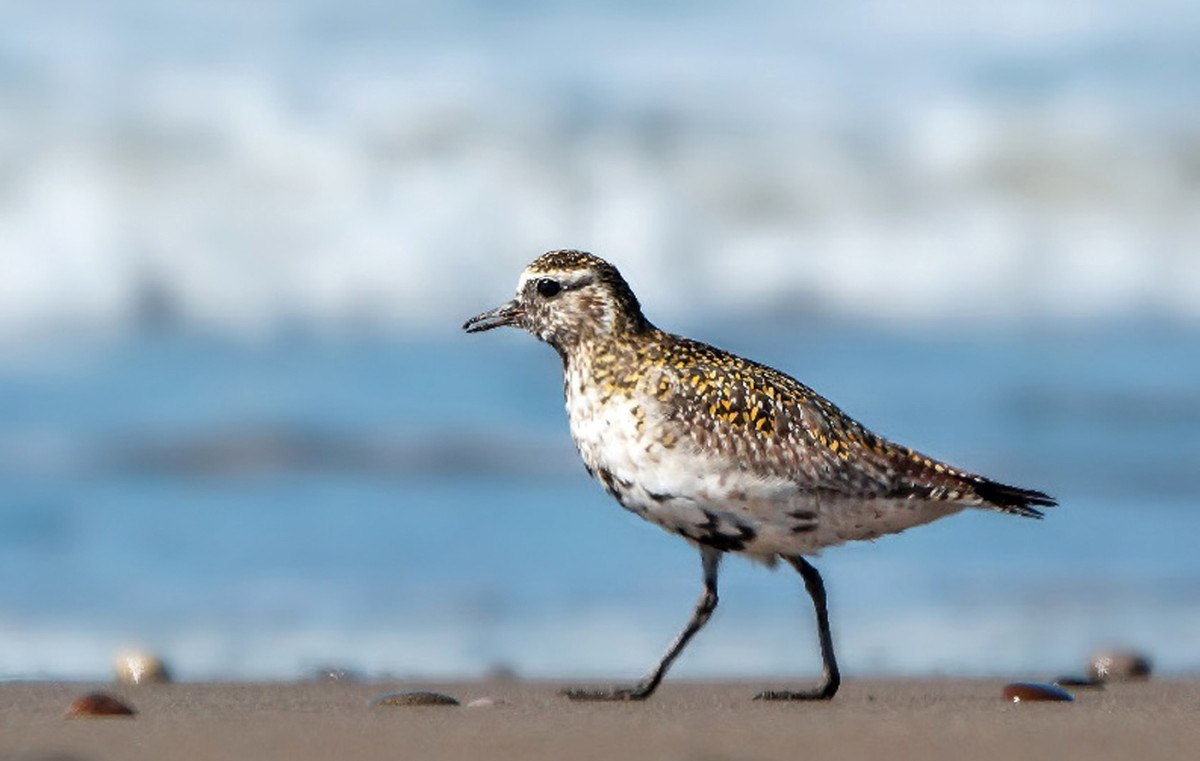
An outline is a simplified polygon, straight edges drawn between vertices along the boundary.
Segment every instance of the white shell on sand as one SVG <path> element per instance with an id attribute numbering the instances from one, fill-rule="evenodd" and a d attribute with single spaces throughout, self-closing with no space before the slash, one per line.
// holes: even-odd
<path id="1" fill-rule="evenodd" d="M 467 708 L 488 708 L 504 706 L 508 705 L 507 700 L 489 697 L 480 697 L 469 701 L 466 705 Z"/>
<path id="2" fill-rule="evenodd" d="M 1104 682 L 1116 682 L 1149 679 L 1152 669 L 1149 657 L 1136 651 L 1118 650 L 1102 650 L 1092 654 L 1089 660 L 1089 673 L 1092 678 Z"/>
<path id="3" fill-rule="evenodd" d="M 164 683 L 171 681 L 168 670 L 160 658 L 151 653 L 143 651 L 130 650 L 119 653 L 114 662 L 114 668 L 117 682 L 130 685 Z"/>

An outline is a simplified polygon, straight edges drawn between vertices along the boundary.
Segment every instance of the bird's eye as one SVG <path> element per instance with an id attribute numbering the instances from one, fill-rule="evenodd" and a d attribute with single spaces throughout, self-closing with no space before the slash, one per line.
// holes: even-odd
<path id="1" fill-rule="evenodd" d="M 552 298 L 561 292 L 563 286 L 558 281 L 548 278 L 538 279 L 536 287 L 539 294 L 545 298 Z"/>

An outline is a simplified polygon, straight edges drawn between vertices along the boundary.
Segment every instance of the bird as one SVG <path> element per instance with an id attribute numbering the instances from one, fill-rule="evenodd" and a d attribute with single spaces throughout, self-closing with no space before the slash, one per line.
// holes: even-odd
<path id="1" fill-rule="evenodd" d="M 565 403 L 572 437 L 586 469 L 623 508 L 696 546 L 701 558 L 703 589 L 689 620 L 657 664 L 636 685 L 563 690 L 568 698 L 579 701 L 638 701 L 652 695 L 683 650 L 717 608 L 719 564 L 727 553 L 737 553 L 771 566 L 782 560 L 799 572 L 815 610 L 823 674 L 812 689 L 762 691 L 754 699 L 773 701 L 829 700 L 838 692 L 841 679 L 833 644 L 823 577 L 808 559 L 830 546 L 896 533 L 973 507 L 1036 519 L 1057 501 L 1044 492 L 1007 485 L 947 464 L 875 434 L 812 389 L 783 372 L 704 343 L 660 330 L 645 317 L 638 299 L 616 267 L 598 256 L 572 248 L 543 253 L 523 270 L 513 300 L 465 321 L 462 329 L 471 334 L 505 326 L 520 327 L 556 350 L 562 362 Z"/>

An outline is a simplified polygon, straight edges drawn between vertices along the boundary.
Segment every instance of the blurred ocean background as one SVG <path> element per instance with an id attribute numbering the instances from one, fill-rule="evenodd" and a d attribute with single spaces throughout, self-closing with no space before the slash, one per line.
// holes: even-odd
<path id="1" fill-rule="evenodd" d="M 617 263 L 658 325 L 716 343 L 794 374 L 880 433 L 998 479 L 1049 491 L 1063 502 L 1039 523 L 979 511 L 819 557 L 846 674 L 1058 674 L 1079 670 L 1090 647 L 1117 644 L 1143 649 L 1167 672 L 1200 670 L 1200 4 L 1183 0 L 1044 2 L 624 2 L 224 0 L 9 1 L 0 6 L 0 678 L 106 678 L 116 649 L 135 644 L 158 650 L 184 679 L 296 678 L 329 664 L 373 675 L 473 676 L 501 666 L 532 677 L 636 677 L 655 660 L 686 618 L 701 583 L 693 549 L 618 508 L 583 472 L 568 435 L 555 354 L 516 331 L 464 337 L 461 320 L 508 299 L 522 266 L 546 248 L 585 247 Z M 733 559 L 726 563 L 720 611 L 675 670 L 689 676 L 797 676 L 819 670 L 812 610 L 797 576 Z"/>

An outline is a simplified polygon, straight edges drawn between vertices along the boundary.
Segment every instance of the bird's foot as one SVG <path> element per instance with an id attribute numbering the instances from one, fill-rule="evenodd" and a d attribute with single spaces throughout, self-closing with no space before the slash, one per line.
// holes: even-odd
<path id="1" fill-rule="evenodd" d="M 753 700 L 760 701 L 819 701 L 830 700 L 837 691 L 836 687 L 825 686 L 820 688 L 806 691 L 776 690 L 763 691 L 754 696 Z"/>
<path id="2" fill-rule="evenodd" d="M 618 686 L 605 688 L 564 688 L 558 692 L 572 701 L 580 702 L 599 701 L 636 701 L 645 700 L 653 691 L 643 685 L 636 685 L 632 687 L 622 687 Z"/>

